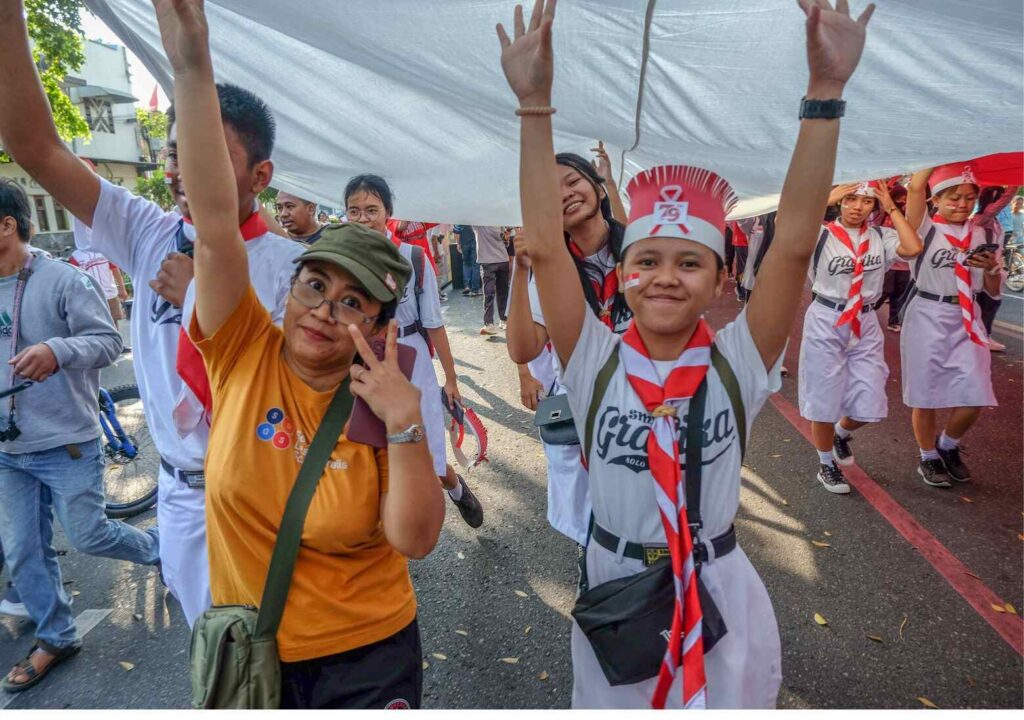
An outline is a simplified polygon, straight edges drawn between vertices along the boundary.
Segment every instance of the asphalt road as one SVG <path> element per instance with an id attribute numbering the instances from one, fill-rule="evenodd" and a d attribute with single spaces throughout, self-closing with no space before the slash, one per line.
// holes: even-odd
<path id="1" fill-rule="evenodd" d="M 1024 555 L 1022 539 L 1022 367 L 1021 304 L 1006 301 L 995 334 L 1009 346 L 1007 354 L 994 356 L 993 371 L 1000 408 L 986 412 L 968 439 L 966 457 L 976 480 L 948 491 L 928 488 L 915 477 L 916 448 L 899 394 L 899 354 L 896 336 L 888 335 L 890 419 L 858 433 L 853 447 L 868 481 L 848 497 L 830 496 L 815 482 L 816 454 L 784 412 L 795 401 L 799 326 L 787 354 L 788 377 L 777 403 L 768 403 L 756 421 L 748 456 L 738 528 L 739 539 L 767 585 L 779 622 L 783 646 L 783 685 L 778 705 L 788 708 L 921 708 L 923 697 L 942 708 L 1023 707 L 1020 618 L 984 607 L 978 597 L 1024 606 Z M 464 394 L 484 420 L 490 434 L 490 461 L 467 478 L 485 506 L 485 524 L 478 532 L 467 528 L 452 505 L 437 549 L 428 559 L 412 564 L 424 639 L 424 705 L 436 708 L 564 708 L 570 701 L 569 615 L 576 577 L 574 545 L 547 526 L 544 460 L 529 414 L 518 404 L 518 382 L 501 337 L 480 338 L 480 306 L 455 293 L 445 312 Z M 188 706 L 188 631 L 176 602 L 166 596 L 153 570 L 87 557 L 71 550 L 61 557 L 65 578 L 75 595 L 75 609 L 96 623 L 84 638 L 85 650 L 39 687 L 16 697 L 0 694 L 0 708 L 176 708 Z M 0 668 L 13 664 L 31 645 L 31 624 L 3 617 L 0 621 Z M 731 294 L 708 317 L 718 328 L 737 312 Z M 129 357 L 103 378 L 111 386 L 130 376 Z M 150 512 L 133 522 L 144 527 L 154 522 Z M 58 533 L 57 546 L 64 552 L 67 541 Z M 1005 629 L 1002 637 L 988 620 Z"/>

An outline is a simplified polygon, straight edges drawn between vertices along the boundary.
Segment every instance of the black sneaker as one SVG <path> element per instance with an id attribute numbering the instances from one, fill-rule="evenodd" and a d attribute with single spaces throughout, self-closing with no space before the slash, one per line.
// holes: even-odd
<path id="1" fill-rule="evenodd" d="M 850 494 L 850 488 L 840 468 L 835 465 L 831 465 L 821 464 L 817 477 L 826 490 L 835 494 Z"/>
<path id="2" fill-rule="evenodd" d="M 462 495 L 458 501 L 453 500 L 465 522 L 472 528 L 478 528 L 482 525 L 483 519 L 483 512 L 482 507 L 479 501 L 469 488 L 464 479 L 460 476 L 457 477 L 462 488 Z"/>
<path id="3" fill-rule="evenodd" d="M 928 459 L 920 462 L 917 472 L 925 483 L 932 487 L 948 488 L 952 485 L 949 481 L 946 467 L 941 459 Z"/>
<path id="4" fill-rule="evenodd" d="M 854 462 L 854 456 L 849 444 L 852 440 L 852 436 L 845 438 L 840 437 L 837 433 L 834 433 L 833 440 L 833 455 L 837 463 L 843 466 L 851 466 Z"/>
<path id="5" fill-rule="evenodd" d="M 965 483 L 970 481 L 970 472 L 960 457 L 960 447 L 949 450 L 943 450 L 936 442 L 936 449 L 940 456 L 950 478 L 958 482 Z"/>

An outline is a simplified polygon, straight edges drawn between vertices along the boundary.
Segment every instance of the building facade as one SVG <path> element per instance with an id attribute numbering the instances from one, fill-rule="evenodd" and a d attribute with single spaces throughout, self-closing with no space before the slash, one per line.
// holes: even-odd
<path id="1" fill-rule="evenodd" d="M 85 61 L 80 70 L 66 78 L 66 89 L 71 99 L 78 107 L 90 128 L 90 140 L 75 139 L 67 143 L 74 153 L 92 162 L 97 173 L 112 183 L 134 189 L 137 177 L 157 167 L 154 151 L 138 124 L 135 109 L 136 98 L 132 95 L 130 74 L 125 47 L 92 40 L 84 40 Z M 0 163 L 0 176 L 18 182 L 29 196 L 36 233 L 33 244 L 60 255 L 73 245 L 73 217 L 16 163 Z"/>

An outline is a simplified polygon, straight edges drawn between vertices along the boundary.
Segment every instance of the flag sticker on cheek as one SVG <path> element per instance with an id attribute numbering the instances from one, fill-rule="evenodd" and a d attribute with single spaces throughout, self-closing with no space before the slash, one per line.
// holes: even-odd
<path id="1" fill-rule="evenodd" d="M 625 288 L 630 289 L 636 287 L 640 284 L 640 274 L 637 272 L 629 275 L 625 278 Z"/>

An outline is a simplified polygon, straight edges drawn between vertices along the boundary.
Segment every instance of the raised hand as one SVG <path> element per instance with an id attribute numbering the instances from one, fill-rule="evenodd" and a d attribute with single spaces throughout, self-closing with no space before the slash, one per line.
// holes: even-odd
<path id="1" fill-rule="evenodd" d="M 888 188 L 885 182 L 879 181 L 878 186 L 876 189 L 877 199 L 880 206 L 886 213 L 896 207 L 895 203 L 892 198 Z"/>
<path id="2" fill-rule="evenodd" d="M 363 399 L 378 418 L 384 422 L 389 433 L 402 432 L 412 424 L 421 422 L 420 407 L 420 391 L 410 383 L 399 367 L 397 344 L 397 322 L 390 320 L 387 330 L 384 358 L 379 360 L 356 325 L 349 325 L 348 329 L 353 339 L 356 349 L 363 361 L 363 365 L 353 365 L 350 371 L 351 380 L 350 390 L 353 395 Z"/>
<path id="3" fill-rule="evenodd" d="M 606 181 L 610 180 L 612 175 L 610 160 L 602 141 L 599 140 L 597 148 L 590 148 L 597 156 L 592 163 L 595 170 L 602 179 Z"/>
<path id="4" fill-rule="evenodd" d="M 156 14 L 162 41 L 168 60 L 176 73 L 192 68 L 209 64 L 208 33 L 208 26 L 204 10 L 204 0 L 152 0 Z"/>
<path id="5" fill-rule="evenodd" d="M 516 6 L 514 14 L 514 39 L 510 40 L 502 24 L 495 26 L 502 47 L 501 64 L 508 83 L 522 105 L 550 106 L 553 77 L 552 28 L 555 12 L 556 0 L 535 0 L 528 27 L 524 25 L 523 9 L 521 5 Z"/>
<path id="6" fill-rule="evenodd" d="M 872 2 L 855 21 L 850 15 L 848 0 L 837 0 L 834 10 L 829 0 L 797 0 L 806 15 L 807 53 L 810 76 L 808 97 L 823 99 L 838 97 L 857 66 L 865 44 L 867 24 L 875 8 Z"/>
<path id="7" fill-rule="evenodd" d="M 860 183 L 846 183 L 835 186 L 830 192 L 827 205 L 833 205 L 839 203 L 845 196 L 854 192 Z"/>
<path id="8" fill-rule="evenodd" d="M 513 243 L 515 254 L 515 260 L 518 266 L 524 269 L 529 269 L 531 266 L 526 239 L 526 237 L 521 227 L 514 232 L 513 239 Z"/>

